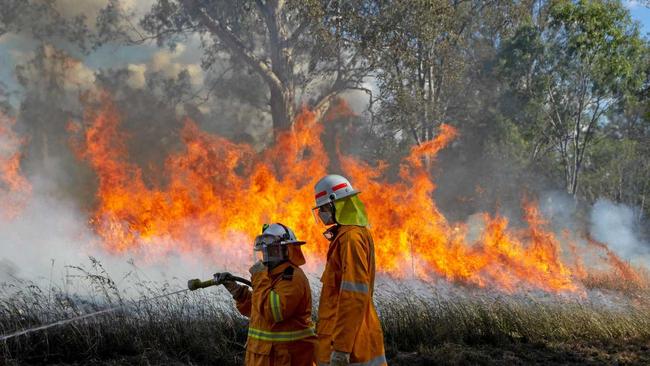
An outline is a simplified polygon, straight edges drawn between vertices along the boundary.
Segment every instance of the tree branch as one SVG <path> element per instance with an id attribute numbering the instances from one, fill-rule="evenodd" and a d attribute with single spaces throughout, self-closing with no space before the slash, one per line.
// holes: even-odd
<path id="1" fill-rule="evenodd" d="M 275 74 L 269 65 L 259 59 L 249 50 L 245 46 L 232 32 L 225 27 L 217 20 L 213 18 L 206 12 L 204 8 L 200 7 L 197 10 L 199 11 L 200 23 L 216 36 L 230 49 L 259 74 L 264 78 L 271 88 L 282 89 L 282 83 L 279 78 Z M 195 0 L 181 0 L 186 7 L 191 7 L 195 4 Z"/>
<path id="2" fill-rule="evenodd" d="M 289 45 L 293 45 L 307 28 L 310 24 L 310 19 L 306 19 L 298 25 L 298 26 L 288 38 L 287 42 Z"/>
<path id="3" fill-rule="evenodd" d="M 317 99 L 313 109 L 318 117 L 322 116 L 326 112 L 330 105 L 332 100 L 341 92 L 345 89 L 341 87 L 333 87 L 330 91 L 322 95 Z"/>

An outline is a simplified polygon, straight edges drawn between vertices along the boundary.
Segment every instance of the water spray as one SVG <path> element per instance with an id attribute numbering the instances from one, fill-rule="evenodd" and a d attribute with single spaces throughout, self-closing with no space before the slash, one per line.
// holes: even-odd
<path id="1" fill-rule="evenodd" d="M 159 299 L 164 298 L 183 293 L 220 284 L 213 279 L 202 281 L 199 279 L 193 279 L 188 281 L 188 288 L 165 294 L 160 295 L 153 297 L 139 300 L 132 304 L 123 304 L 106 309 L 90 313 L 77 316 L 72 318 L 61 320 L 55 322 L 5 334 L 0 336 L 0 341 L 5 341 L 12 338 L 27 334 L 36 332 L 63 325 L 77 321 L 110 313 L 126 308 Z M 225 279 L 239 282 L 252 287 L 251 282 L 238 276 L 228 275 Z"/>
<path id="2" fill-rule="evenodd" d="M 155 300 L 187 292 L 190 289 L 182 289 L 174 292 L 140 300 L 132 304 L 124 304 L 106 309 L 58 321 L 48 324 L 25 329 L 0 336 L 0 341 L 2 341 L 22 335 L 39 331 L 81 320 L 98 316 L 114 312 L 121 309 Z"/>

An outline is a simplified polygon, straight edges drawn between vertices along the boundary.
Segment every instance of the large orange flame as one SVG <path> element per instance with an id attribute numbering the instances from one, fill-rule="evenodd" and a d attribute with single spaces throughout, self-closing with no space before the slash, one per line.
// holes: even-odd
<path id="1" fill-rule="evenodd" d="M 321 234 L 323 228 L 314 222 L 310 214 L 313 198 L 312 188 L 318 179 L 327 173 L 328 157 L 320 138 L 322 126 L 308 109 L 300 113 L 291 131 L 279 134 L 273 147 L 258 151 L 248 144 L 239 144 L 202 131 L 190 120 L 186 120 L 182 133 L 185 150 L 168 155 L 164 170 L 150 186 L 144 183 L 141 169 L 130 163 L 125 143 L 127 137 L 120 129 L 120 115 L 108 96 L 97 110 L 88 108 L 85 113 L 86 130 L 77 146 L 78 154 L 91 165 L 98 177 L 98 205 L 92 218 L 92 224 L 108 249 L 114 252 L 139 252 L 156 257 L 175 251 L 200 251 L 223 264 L 249 264 L 252 238 L 259 232 L 263 223 L 280 221 L 293 228 L 299 237 L 309 242 L 303 248 L 312 267 L 321 263 L 328 244 Z M 535 201 L 524 201 L 526 229 L 511 229 L 505 217 L 483 214 L 483 229 L 476 242 L 468 242 L 467 225 L 449 223 L 438 209 L 431 196 L 435 186 L 423 161 L 430 162 L 457 135 L 454 127 L 442 125 L 438 136 L 433 140 L 413 148 L 400 167 L 399 181 L 390 183 L 383 179 L 386 163 L 373 166 L 348 156 L 338 156 L 344 172 L 349 176 L 366 204 L 376 245 L 378 271 L 397 277 L 442 278 L 478 286 L 493 286 L 508 292 L 529 288 L 557 292 L 580 292 L 580 286 L 570 267 L 562 263 L 560 243 L 540 214 Z"/>
<path id="2" fill-rule="evenodd" d="M 21 173 L 20 164 L 22 156 L 21 152 L 21 148 L 25 141 L 17 136 L 12 130 L 15 120 L 0 113 L 0 217 L 7 219 L 15 218 L 22 210 L 28 201 L 31 191 L 31 186 Z"/>

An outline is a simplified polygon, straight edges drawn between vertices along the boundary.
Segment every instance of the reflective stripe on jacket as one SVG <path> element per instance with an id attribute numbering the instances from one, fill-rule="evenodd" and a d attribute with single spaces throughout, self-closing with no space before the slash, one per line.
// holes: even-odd
<path id="1" fill-rule="evenodd" d="M 301 269 L 287 261 L 270 271 L 263 271 L 252 276 L 252 281 L 253 290 L 244 291 L 236 299 L 239 312 L 250 318 L 249 325 L 245 365 L 250 366 L 275 365 L 280 366 L 289 365 L 294 366 L 313 365 L 316 339 L 311 320 L 311 292 L 307 278 Z"/>
<path id="2" fill-rule="evenodd" d="M 350 353 L 350 364 L 355 365 L 365 365 L 380 366 L 386 364 L 381 326 L 372 300 L 374 288 L 375 269 L 374 244 L 371 235 L 365 227 L 349 225 L 344 225 L 339 227 L 335 238 L 331 241 L 327 256 L 327 263 L 321 281 L 323 285 L 319 305 L 319 320 L 317 325 L 318 345 L 317 357 L 319 363 L 328 364 L 332 350 Z"/>

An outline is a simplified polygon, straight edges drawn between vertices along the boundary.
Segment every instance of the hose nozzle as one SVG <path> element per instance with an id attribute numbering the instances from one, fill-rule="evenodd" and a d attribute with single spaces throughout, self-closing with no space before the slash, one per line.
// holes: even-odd
<path id="1" fill-rule="evenodd" d="M 192 279 L 188 281 L 188 289 L 192 291 L 199 289 L 204 288 L 215 285 L 215 283 L 213 279 L 202 281 L 199 279 Z"/>
<path id="2" fill-rule="evenodd" d="M 252 287 L 251 282 L 245 279 L 240 277 L 234 276 L 229 273 L 215 273 L 213 279 L 202 281 L 199 279 L 192 279 L 188 281 L 188 289 L 192 291 L 199 289 L 208 287 L 222 284 L 225 281 L 233 281 L 241 283 L 246 285 Z M 226 274 L 225 278 L 221 275 Z"/>

